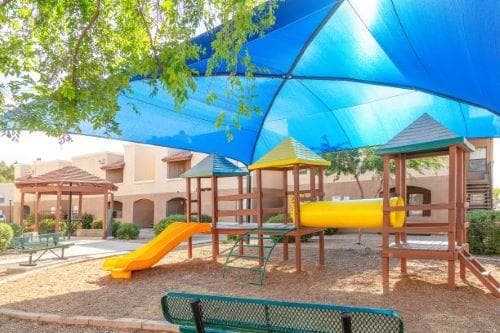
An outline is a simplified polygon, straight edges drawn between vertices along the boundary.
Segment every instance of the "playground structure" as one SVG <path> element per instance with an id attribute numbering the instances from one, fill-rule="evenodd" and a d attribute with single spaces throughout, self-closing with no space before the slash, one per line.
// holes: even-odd
<path id="1" fill-rule="evenodd" d="M 322 200 L 324 196 L 323 183 L 323 167 L 330 163 L 291 138 L 287 138 L 258 161 L 247 168 L 255 171 L 255 190 L 243 192 L 243 176 L 248 173 L 233 165 L 229 160 L 215 154 L 211 155 L 183 175 L 186 179 L 186 189 L 187 197 L 186 214 L 189 223 L 193 212 L 191 203 L 196 203 L 198 216 L 202 206 L 201 199 L 201 191 L 211 191 L 212 225 L 212 259 L 215 260 L 219 254 L 219 234 L 244 235 L 250 232 L 255 233 L 258 241 L 259 252 L 257 256 L 249 255 L 246 259 L 258 259 L 260 269 L 264 269 L 265 259 L 270 253 L 265 253 L 264 240 L 274 236 L 283 237 L 283 259 L 288 261 L 288 239 L 292 236 L 299 240 L 301 236 L 312 234 L 318 234 L 320 240 L 318 265 L 324 266 L 324 227 L 310 227 L 302 226 L 299 219 L 295 220 L 294 224 L 290 223 L 289 217 L 288 197 L 292 196 L 295 207 L 299 207 L 299 200 L 309 200 L 313 201 Z M 277 171 L 281 173 L 282 179 L 282 189 L 274 192 L 263 192 L 262 175 L 264 170 Z M 238 177 L 238 193 L 229 195 L 218 195 L 218 180 L 222 177 L 234 177 Z M 299 171 L 305 169 L 310 171 L 310 189 L 299 189 Z M 264 215 L 284 213 L 284 219 L 282 224 L 272 224 L 264 223 Z M 301 241 L 295 242 L 295 265 L 296 271 L 301 271 L 302 267 L 301 252 Z M 245 258 L 245 246 L 253 248 L 252 244 L 245 245 L 244 238 L 240 236 L 238 257 Z M 218 209 L 221 202 L 237 202 L 237 209 L 231 210 Z M 282 203 L 282 207 L 264 207 L 262 202 L 266 199 L 273 199 Z M 209 161 L 214 160 L 219 162 L 214 165 L 226 165 L 225 170 L 217 170 L 216 166 L 207 170 L 205 160 Z M 191 185 L 193 177 L 196 182 L 196 199 L 191 199 Z M 203 178 L 211 178 L 211 188 L 202 188 L 201 183 Z M 288 191 L 288 177 L 290 171 L 293 176 L 293 191 Z M 235 217 L 238 222 L 220 222 L 218 218 Z M 256 222 L 244 223 L 244 216 L 248 216 Z M 192 242 L 188 246 L 188 256 L 192 256 Z M 251 201 L 244 206 L 244 200 Z"/>
<path id="2" fill-rule="evenodd" d="M 105 268 L 114 272 L 113 276 L 129 278 L 132 270 L 148 268 L 183 241 L 188 239 L 188 258 L 193 256 L 192 236 L 199 232 L 210 232 L 212 236 L 212 259 L 216 260 L 220 253 L 220 234 L 238 235 L 237 239 L 227 256 L 222 275 L 227 275 L 228 268 L 237 268 L 260 272 L 260 280 L 254 284 L 262 284 L 267 263 L 279 240 L 283 245 L 283 261 L 289 260 L 289 237 L 295 237 L 295 271 L 302 271 L 301 236 L 315 234 L 319 235 L 318 250 L 318 266 L 324 266 L 324 228 L 361 228 L 380 229 L 382 233 L 382 277 L 384 292 L 389 290 L 389 258 L 400 258 L 401 274 L 407 274 L 407 259 L 429 259 L 444 260 L 448 262 L 448 284 L 450 289 L 455 289 L 455 265 L 459 261 L 461 278 L 466 279 L 466 269 L 471 271 L 495 296 L 499 296 L 499 283 L 469 254 L 466 239 L 465 154 L 475 148 L 464 138 L 456 135 L 429 116 L 424 114 L 377 151 L 384 158 L 383 187 L 383 199 L 370 199 L 342 201 L 324 201 L 323 173 L 328 162 L 292 138 L 285 139 L 247 169 L 255 172 L 255 189 L 243 192 L 243 177 L 249 173 L 220 155 L 211 154 L 182 175 L 186 180 L 186 211 L 187 223 L 174 224 L 152 241 L 149 254 L 146 246 L 121 259 L 108 259 Z M 406 187 L 406 162 L 411 159 L 449 155 L 449 199 L 447 203 L 435 203 L 419 205 L 408 205 L 403 198 L 407 198 Z M 448 210 L 448 218 L 446 222 L 415 221 L 407 216 L 408 212 L 422 210 Z M 264 193 L 262 179 L 263 171 L 281 172 L 282 186 L 279 191 Z M 212 225 L 192 222 L 194 214 L 201 222 L 202 194 L 210 190 Z M 219 195 L 219 179 L 224 177 L 238 177 L 238 194 Z M 449 241 L 445 242 L 407 240 L 409 234 L 432 234 L 447 233 Z M 264 223 L 264 215 L 281 213 L 284 217 L 282 223 Z M 250 267 L 235 266 L 230 263 L 238 259 L 258 261 L 258 265 Z M 300 187 L 300 170 L 309 170 L 309 188 Z M 391 172 L 391 160 L 394 160 L 395 170 L 394 180 L 395 190 L 394 197 L 390 198 Z M 278 207 L 264 207 L 263 199 L 274 199 L 282 204 Z M 234 209 L 220 209 L 221 202 L 235 202 Z M 236 222 L 223 222 L 219 219 L 233 216 Z M 212 187 L 201 187 L 204 179 L 209 179 Z M 257 249 L 257 255 L 246 253 L 248 248 Z M 289 172 L 293 179 L 292 190 L 289 190 Z M 394 234 L 395 242 L 390 244 L 389 237 Z M 193 179 L 196 184 L 194 196 L 192 190 Z M 251 243 L 253 238 L 258 244 Z"/>
<path id="3" fill-rule="evenodd" d="M 426 114 L 424 114 L 377 151 L 384 157 L 383 188 L 383 206 L 384 218 L 382 230 L 382 276 L 384 291 L 389 290 L 389 258 L 399 258 L 401 274 L 407 275 L 407 259 L 430 259 L 448 261 L 448 286 L 451 291 L 455 289 L 456 264 L 459 260 L 461 279 L 466 280 L 466 269 L 470 270 L 496 297 L 500 296 L 500 285 L 489 272 L 468 252 L 467 235 L 467 224 L 465 216 L 468 205 L 466 201 L 466 178 L 465 159 L 466 153 L 473 151 L 474 147 L 464 138 L 455 134 Z M 449 166 L 448 203 L 412 205 L 407 204 L 403 207 L 394 207 L 390 205 L 390 188 L 391 160 L 395 165 L 395 195 L 406 199 L 406 164 L 408 160 L 429 157 L 448 156 Z M 412 222 L 407 218 L 403 226 L 399 228 L 392 226 L 390 214 L 403 211 L 405 215 L 410 212 L 421 210 L 448 210 L 448 217 L 446 222 Z M 419 241 L 408 240 L 408 233 L 415 234 L 432 234 L 447 233 L 447 242 Z M 389 244 L 389 238 L 394 233 L 396 242 Z"/>

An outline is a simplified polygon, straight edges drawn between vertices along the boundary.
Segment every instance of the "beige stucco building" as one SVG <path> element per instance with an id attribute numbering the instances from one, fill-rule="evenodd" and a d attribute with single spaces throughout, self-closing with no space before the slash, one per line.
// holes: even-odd
<path id="1" fill-rule="evenodd" d="M 124 144 L 124 154 L 119 154 L 106 152 L 77 156 L 68 161 L 47 161 L 37 160 L 31 165 L 19 164 L 15 166 L 15 178 L 29 174 L 38 175 L 70 165 L 75 166 L 101 178 L 114 182 L 118 188 L 114 195 L 113 217 L 124 222 L 132 222 L 142 227 L 150 227 L 169 214 L 184 213 L 185 197 L 185 180 L 178 176 L 203 159 L 207 155 L 175 149 L 135 144 Z M 493 147 L 492 140 L 472 140 L 477 149 L 468 162 L 469 168 L 468 188 L 472 208 L 491 208 L 491 178 Z M 408 186 L 409 200 L 413 203 L 438 203 L 447 201 L 447 170 L 428 170 L 421 174 L 412 172 L 407 182 Z M 344 176 L 336 179 L 332 176 L 325 176 L 325 199 L 353 199 L 362 197 L 358 185 L 352 177 Z M 78 205 L 74 201 L 71 208 L 75 216 L 85 211 L 92 214 L 97 218 L 102 218 L 102 197 L 85 196 L 83 200 L 82 212 L 78 212 Z M 359 178 L 366 198 L 379 196 L 380 188 L 380 179 L 374 174 L 364 174 Z M 281 173 L 265 172 L 263 182 L 265 192 L 280 189 L 282 178 Z M 236 192 L 237 182 L 235 178 L 221 178 L 219 185 L 219 192 L 228 194 Z M 44 196 L 41 203 L 41 212 L 54 213 L 56 197 Z M 20 198 L 18 191 L 13 190 L 14 221 L 19 220 Z M 26 215 L 33 211 L 35 196 L 26 195 L 24 213 Z M 204 191 L 202 200 L 204 204 L 202 213 L 210 213 L 209 194 Z M 68 196 L 62 199 L 63 217 L 70 211 Z M 306 172 L 300 175 L 302 186 L 308 186 L 309 176 Z M 271 207 L 278 203 L 267 201 L 263 205 Z M 430 212 L 416 212 L 425 216 Z M 247 188 L 246 177 L 243 186 Z M 234 207 L 220 207 L 228 210 Z M 210 187 L 208 183 L 201 186 Z M 442 212 L 443 218 L 447 212 Z"/>

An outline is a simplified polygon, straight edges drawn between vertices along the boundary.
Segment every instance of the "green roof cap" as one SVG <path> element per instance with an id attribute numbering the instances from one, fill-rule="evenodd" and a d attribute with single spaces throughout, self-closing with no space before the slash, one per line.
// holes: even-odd
<path id="1" fill-rule="evenodd" d="M 241 168 L 237 166 L 230 161 L 226 158 L 215 153 L 212 153 L 206 157 L 201 161 L 190 169 L 179 176 L 185 178 L 213 177 L 211 176 L 224 177 L 239 176 L 248 175 L 248 171 Z"/>
<path id="2" fill-rule="evenodd" d="M 451 145 L 458 144 L 463 146 L 470 151 L 474 151 L 474 146 L 463 137 L 456 134 L 444 126 L 426 113 L 425 113 L 413 122 L 376 151 L 377 154 L 412 153 L 420 153 L 440 151 L 446 150 Z"/>
<path id="3" fill-rule="evenodd" d="M 324 166 L 328 166 L 330 163 L 317 154 L 313 152 L 308 148 L 291 137 L 288 137 L 263 156 L 257 161 L 249 166 L 248 167 L 249 170 L 268 168 L 283 168 L 298 164 Z"/>

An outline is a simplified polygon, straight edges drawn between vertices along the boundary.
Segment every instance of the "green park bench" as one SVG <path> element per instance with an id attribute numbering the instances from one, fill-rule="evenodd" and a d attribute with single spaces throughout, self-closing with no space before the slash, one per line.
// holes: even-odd
<path id="1" fill-rule="evenodd" d="M 394 310 L 307 303 L 302 303 L 206 295 L 173 292 L 169 292 L 160 299 L 165 319 L 169 322 L 180 326 L 180 332 L 290 332 L 313 333 L 332 332 L 398 333 L 404 331 L 402 317 Z"/>
<path id="2" fill-rule="evenodd" d="M 27 263 L 21 263 L 22 266 L 34 266 L 39 259 L 46 253 L 50 252 L 60 259 L 64 259 L 64 250 L 75 244 L 68 242 L 64 233 L 50 233 L 48 234 L 40 234 L 34 237 L 28 236 L 14 237 L 11 241 L 12 248 L 18 253 L 29 254 L 29 258 Z M 57 254 L 54 250 L 61 249 L 61 255 Z M 33 261 L 33 254 L 41 253 L 36 257 Z"/>

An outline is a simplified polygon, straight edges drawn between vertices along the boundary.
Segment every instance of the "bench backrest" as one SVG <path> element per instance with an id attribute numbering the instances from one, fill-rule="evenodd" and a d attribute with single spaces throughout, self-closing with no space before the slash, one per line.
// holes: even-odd
<path id="1" fill-rule="evenodd" d="M 40 241 L 51 245 L 58 245 L 58 243 L 59 243 L 66 240 L 66 237 L 64 233 L 62 232 L 58 232 L 60 233 L 53 233 L 43 234 L 39 234 L 38 237 Z"/>
<path id="2" fill-rule="evenodd" d="M 403 323 L 400 315 L 392 310 L 342 306 L 310 303 L 301 303 L 241 298 L 169 292 L 161 300 L 163 313 L 166 320 L 170 322 L 193 330 L 195 324 L 191 308 L 190 301 L 194 299 L 200 300 L 203 323 L 208 330 L 227 331 L 235 332 L 248 330 L 254 332 L 343 332 L 341 313 L 351 313 L 352 332 L 403 332 Z"/>
<path id="3" fill-rule="evenodd" d="M 15 249 L 23 249 L 26 245 L 30 243 L 31 237 L 29 236 L 22 236 L 18 237 L 13 237 L 11 240 L 11 246 Z"/>

